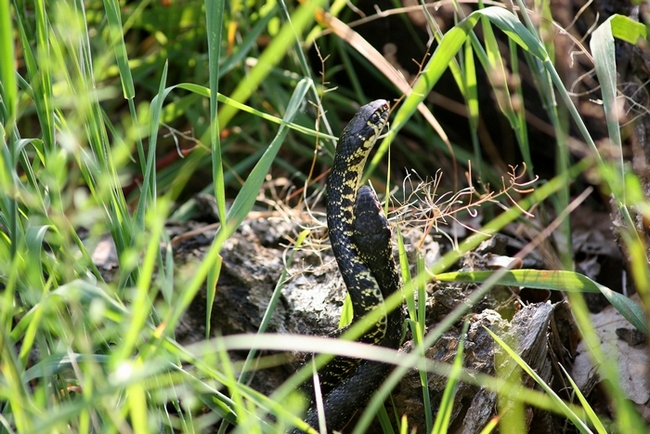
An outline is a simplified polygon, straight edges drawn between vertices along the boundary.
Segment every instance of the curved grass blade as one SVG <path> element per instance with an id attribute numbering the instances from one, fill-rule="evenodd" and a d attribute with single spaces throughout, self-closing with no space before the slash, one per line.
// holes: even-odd
<path id="1" fill-rule="evenodd" d="M 305 2 L 299 5 L 292 15 L 292 20 L 283 24 L 281 29 L 261 55 L 257 63 L 240 83 L 230 96 L 234 100 L 243 103 L 257 90 L 260 84 L 268 75 L 271 71 L 272 67 L 285 57 L 287 52 L 293 45 L 293 43 L 304 30 L 313 22 L 316 8 L 323 5 L 324 0 L 313 1 Z M 223 128 L 231 121 L 237 111 L 236 107 L 226 106 L 221 109 L 218 119 L 220 127 Z"/>
<path id="2" fill-rule="evenodd" d="M 218 101 L 225 104 L 230 105 L 239 110 L 259 117 L 264 120 L 280 125 L 284 126 L 312 137 L 322 138 L 329 140 L 338 140 L 338 137 L 322 133 L 295 123 L 287 122 L 284 118 L 282 119 L 248 106 L 222 94 L 218 94 Z M 179 88 L 187 90 L 206 97 L 210 97 L 210 90 L 203 86 L 191 83 L 183 83 L 166 88 L 166 94 L 175 88 Z"/>
<path id="3" fill-rule="evenodd" d="M 1 112 L 4 126 L 3 136 L 7 133 L 11 132 L 16 121 L 18 97 L 17 89 L 16 73 L 13 66 L 16 64 L 14 49 L 15 44 L 11 10 L 9 1 L 4 1 L 0 3 L 0 94 L 2 96 L 0 104 L 5 108 Z"/>
<path id="4" fill-rule="evenodd" d="M 643 311 L 640 306 L 629 298 L 602 285 L 579 273 L 570 271 L 558 270 L 549 271 L 545 270 L 526 270 L 504 271 L 499 279 L 499 284 L 510 286 L 520 286 L 532 288 L 571 292 L 583 292 L 602 293 L 617 310 L 640 331 L 647 334 L 648 330 Z M 476 272 L 452 272 L 434 275 L 439 281 L 480 283 L 484 282 L 496 273 L 491 271 L 478 271 Z"/>
<path id="5" fill-rule="evenodd" d="M 238 227 L 252 208 L 270 167 L 289 130 L 284 123 L 290 123 L 297 113 L 311 84 L 311 80 L 303 79 L 298 83 L 287 108 L 282 124 L 273 140 L 251 172 L 227 213 L 225 220 L 215 236 L 213 244 L 200 265 L 191 281 L 186 285 L 186 289 L 177 301 L 166 322 L 166 330 L 173 330 L 182 314 L 187 308 L 200 288 L 211 269 L 220 261 L 219 253 L 224 242 Z"/>
<path id="6" fill-rule="evenodd" d="M 595 413 L 591 406 L 585 397 L 582 393 L 577 385 L 573 380 L 562 364 L 558 364 L 567 379 L 570 383 L 573 391 L 578 398 L 581 404 L 584 409 L 589 420 L 599 434 L 607 434 L 607 431 L 601 421 Z"/>
<path id="7" fill-rule="evenodd" d="M 534 379 L 539 386 L 551 397 L 555 404 L 562 408 L 573 424 L 583 433 L 593 433 L 581 418 L 581 417 L 574 413 L 555 392 L 551 387 L 547 385 L 544 381 L 520 356 L 501 339 L 497 335 L 487 328 L 485 329 L 499 345 L 499 346 L 505 350 L 512 359 L 516 361 L 519 366 L 530 376 Z"/>
<path id="8" fill-rule="evenodd" d="M 214 187 L 214 194 L 216 201 L 219 218 L 223 220 L 226 214 L 225 191 L 223 167 L 221 151 L 220 130 L 218 115 L 218 100 L 216 96 L 218 95 L 219 83 L 220 56 L 223 24 L 224 1 L 219 1 L 205 0 L 205 11 L 206 15 L 209 68 L 210 104 L 210 129 L 209 127 L 212 162 L 212 171 Z"/>
<path id="9" fill-rule="evenodd" d="M 459 380 L 459 376 L 463 368 L 464 344 L 465 346 L 466 335 L 469 328 L 469 321 L 465 321 L 461 332 L 458 349 L 453 364 L 453 368 L 451 372 L 441 400 L 441 404 L 433 428 L 431 432 L 435 433 L 446 434 L 450 426 L 451 417 L 455 395 L 457 390 L 456 386 Z"/>

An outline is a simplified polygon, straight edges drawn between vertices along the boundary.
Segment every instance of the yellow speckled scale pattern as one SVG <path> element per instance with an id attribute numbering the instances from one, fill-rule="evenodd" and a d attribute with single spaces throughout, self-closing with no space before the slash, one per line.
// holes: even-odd
<path id="1" fill-rule="evenodd" d="M 341 134 L 327 186 L 327 220 L 331 245 L 339 268 L 353 304 L 354 322 L 360 321 L 370 312 L 376 309 L 382 310 L 383 314 L 378 322 L 371 325 L 359 341 L 398 349 L 400 343 L 402 319 L 402 312 L 400 308 L 388 313 L 385 308 L 384 298 L 400 289 L 399 275 L 392 253 L 390 228 L 374 192 L 368 186 L 360 186 L 363 170 L 370 152 L 388 120 L 389 104 L 384 100 L 376 100 L 360 108 Z M 391 368 L 383 363 L 340 357 L 336 357 L 319 373 L 328 432 L 341 429 L 350 418 L 379 386 Z M 312 427 L 318 427 L 318 416 L 313 405 L 304 420 Z"/>
<path id="2" fill-rule="evenodd" d="M 360 319 L 370 311 L 377 308 L 383 309 L 383 295 L 375 278 L 368 267 L 363 261 L 353 238 L 356 198 L 365 163 L 370 152 L 387 121 L 389 106 L 386 100 L 376 100 L 362 107 L 342 132 L 331 172 L 328 178 L 327 189 L 327 218 L 331 245 L 344 281 L 352 300 L 355 321 Z M 384 321 L 373 326 L 360 340 L 370 343 L 380 343 L 385 336 L 387 324 L 383 315 Z"/>

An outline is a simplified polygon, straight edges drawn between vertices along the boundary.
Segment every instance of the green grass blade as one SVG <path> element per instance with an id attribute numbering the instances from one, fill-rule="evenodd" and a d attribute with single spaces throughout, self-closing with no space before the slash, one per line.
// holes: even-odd
<path id="1" fill-rule="evenodd" d="M 164 227 L 167 211 L 163 201 L 159 201 L 155 208 L 149 209 L 149 218 L 152 222 L 148 231 L 146 248 L 134 294 L 129 306 L 132 313 L 124 336 L 114 354 L 116 354 L 116 360 L 125 360 L 136 350 L 141 338 L 142 331 L 146 330 L 146 325 L 153 308 L 152 301 L 156 299 L 157 286 L 151 286 L 157 260 L 160 256 L 160 243 Z"/>
<path id="2" fill-rule="evenodd" d="M 643 23 L 636 21 L 629 17 L 616 14 L 607 19 L 611 27 L 611 31 L 614 37 L 634 45 L 638 43 L 640 39 L 647 39 L 647 28 Z"/>
<path id="3" fill-rule="evenodd" d="M 223 222 L 226 215 L 226 198 L 219 123 L 218 114 L 218 103 L 220 68 L 224 10 L 225 2 L 221 1 L 205 0 L 205 5 L 208 48 L 209 75 L 210 97 L 210 124 L 209 128 L 213 183 L 214 189 L 213 193 L 216 201 L 218 217 Z M 206 326 L 206 337 L 210 337 L 212 308 L 215 296 L 217 281 L 221 270 L 220 265 L 211 269 L 207 281 L 207 305 L 205 322 Z"/>
<path id="4" fill-rule="evenodd" d="M 222 340 L 221 345 L 231 351 L 248 349 L 252 346 L 273 351 L 292 351 L 299 348 L 307 352 L 330 352 L 348 357 L 363 358 L 397 365 L 396 370 L 405 371 L 424 363 L 428 371 L 448 378 L 454 366 L 445 363 L 423 359 L 420 355 L 413 353 L 399 355 L 395 350 L 361 343 L 328 338 L 301 335 L 265 334 L 260 342 L 259 336 L 241 334 L 227 336 L 217 339 Z M 561 407 L 556 406 L 552 398 L 545 394 L 533 389 L 527 389 L 518 384 L 477 372 L 462 369 L 458 374 L 459 381 L 486 388 L 491 391 L 520 397 L 523 402 L 541 409 L 568 416 L 566 408 L 575 415 L 582 412 L 580 407 L 567 403 Z M 272 399 L 279 402 L 285 402 L 287 396 L 293 393 L 299 382 L 294 381 L 302 372 L 308 375 L 299 378 L 302 380 L 307 378 L 311 372 L 311 366 L 306 366 L 274 392 Z M 215 340 L 194 345 L 192 349 L 194 354 L 201 358 L 215 351 Z M 368 428 L 362 428 L 357 425 L 354 430 L 361 432 L 369 432 Z M 403 373 L 395 377 L 398 382 L 403 375 Z M 244 426 L 239 432 L 248 432 Z M 372 395 L 374 400 L 378 395 Z M 381 389 L 387 386 L 383 384 Z"/>
<path id="5" fill-rule="evenodd" d="M 463 74 L 463 86 L 466 90 L 464 96 L 467 105 L 469 128 L 470 126 L 470 133 L 474 155 L 474 165 L 480 180 L 487 181 L 484 171 L 482 154 L 478 134 L 479 118 L 480 114 L 475 60 L 471 42 L 466 40 L 465 45 L 465 50 Z"/>
<path id="6" fill-rule="evenodd" d="M 517 52 L 517 46 L 513 41 L 509 40 L 510 55 L 510 63 L 513 76 L 517 78 L 515 89 L 515 96 L 518 102 L 518 107 L 514 103 L 516 114 L 515 127 L 514 129 L 528 173 L 531 179 L 535 177 L 534 166 L 531 154 L 526 117 L 526 107 L 524 103 L 524 94 L 521 77 L 519 70 L 519 60 Z"/>
<path id="7" fill-rule="evenodd" d="M 145 223 L 145 213 L 149 206 L 155 208 L 156 188 L 156 154 L 158 131 L 163 103 L 166 95 L 165 83 L 167 79 L 168 67 L 168 63 L 165 63 L 159 85 L 159 91 L 152 101 L 151 106 L 151 119 L 149 141 L 149 151 L 146 162 L 146 169 L 143 175 L 143 184 L 138 202 L 138 207 L 134 218 L 138 228 L 144 229 Z"/>
<path id="8" fill-rule="evenodd" d="M 8 408 L 5 410 L 14 423 L 18 432 L 32 432 L 32 423 L 35 417 L 27 410 L 35 408 L 26 389 L 25 384 L 21 380 L 21 373 L 23 369 L 14 351 L 16 343 L 8 338 L 4 326 L 0 332 L 0 352 L 3 362 L 0 366 L 0 373 L 7 388 L 13 392 L 6 396 Z"/>
<path id="9" fill-rule="evenodd" d="M 120 9 L 120 6 L 117 0 L 103 0 L 104 7 L 108 23 L 110 39 L 110 46 L 113 47 L 124 98 L 128 100 L 129 109 L 134 126 L 138 124 L 137 115 L 134 103 L 135 93 L 135 87 L 124 38 L 124 32 L 128 30 L 123 27 Z M 146 173 L 146 160 L 143 143 L 141 138 L 138 134 L 137 141 L 137 147 L 139 160 L 142 174 Z"/>
<path id="10" fill-rule="evenodd" d="M 208 47 L 210 99 L 210 140 L 212 155 L 212 169 L 214 188 L 214 195 L 216 199 L 217 207 L 219 218 L 223 221 L 226 214 L 225 191 L 222 157 L 220 138 L 220 123 L 218 117 L 218 103 L 220 59 L 223 23 L 223 18 L 225 2 L 221 0 L 217 1 L 207 0 L 205 2 Z"/>
<path id="11" fill-rule="evenodd" d="M 504 273 L 501 282 L 505 285 L 573 292 L 601 292 L 619 312 L 639 330 L 647 334 L 647 327 L 645 323 L 642 309 L 633 301 L 621 294 L 613 291 L 581 274 L 569 271 L 557 270 L 515 270 Z M 480 272 L 456 272 L 440 274 L 435 277 L 442 281 L 457 281 L 481 283 L 495 273 L 488 271 Z"/>
<path id="12" fill-rule="evenodd" d="M 613 170 L 602 169 L 605 179 L 617 201 L 621 215 L 626 225 L 620 227 L 618 231 L 629 252 L 640 252 L 644 243 L 640 238 L 629 203 L 628 192 L 625 186 L 626 174 L 625 159 L 624 161 L 619 121 L 624 109 L 621 102 L 617 97 L 617 69 L 614 37 L 630 42 L 636 43 L 637 38 L 646 38 L 646 27 L 626 17 L 615 15 L 607 20 L 594 31 L 590 42 L 590 46 L 593 53 L 595 68 L 601 88 L 602 97 L 610 142 L 618 151 L 617 159 L 612 163 L 616 166 Z M 633 264 L 633 272 L 639 293 L 647 300 L 648 288 L 647 280 L 644 275 L 647 271 L 647 259 L 646 254 L 631 256 Z"/>
<path id="13" fill-rule="evenodd" d="M 433 429 L 428 432 L 439 434 L 446 434 L 450 425 L 451 416 L 453 407 L 454 399 L 457 390 L 456 386 L 459 380 L 459 376 L 463 368 L 464 347 L 467 333 L 469 328 L 469 321 L 465 321 L 461 333 L 457 352 L 454 358 L 453 367 L 444 390 L 440 405 Z"/>
<path id="14" fill-rule="evenodd" d="M 511 286 L 520 286 L 532 288 L 553 290 L 569 292 L 601 292 L 618 311 L 640 331 L 647 334 L 648 330 L 643 311 L 641 307 L 629 298 L 602 285 L 579 273 L 561 270 L 531 270 L 525 269 L 499 272 L 499 282 L 504 285 Z M 435 275 L 437 280 L 450 282 L 464 282 L 483 283 L 498 272 L 488 271 L 478 271 L 476 272 L 452 272 Z"/>
<path id="15" fill-rule="evenodd" d="M 572 390 L 578 398 L 587 416 L 589 421 L 599 434 L 608 434 L 606 429 L 598 417 L 585 397 L 582 393 L 577 385 L 573 380 L 562 364 L 558 364 L 568 381 L 570 382 Z"/>
<path id="16" fill-rule="evenodd" d="M 507 75 L 506 68 L 503 61 L 495 34 L 489 20 L 485 16 L 481 20 L 482 28 L 484 36 L 485 50 L 488 63 L 486 67 L 487 76 L 497 101 L 499 108 L 510 124 L 514 131 L 517 127 L 516 117 L 511 102 L 511 97 L 506 80 Z M 508 39 L 511 44 L 512 39 Z"/>
<path id="17" fill-rule="evenodd" d="M 35 94 L 35 101 L 41 127 L 43 128 L 42 135 L 43 140 L 47 148 L 52 149 L 54 146 L 54 111 L 52 105 L 52 83 L 51 68 L 48 67 L 44 68 L 38 68 L 38 72 L 33 77 L 34 82 L 37 83 L 37 91 Z M 40 65 L 51 65 L 50 46 L 50 29 L 48 24 L 49 20 L 46 10 L 44 0 L 37 0 L 35 4 L 37 51 L 37 60 Z"/>
<path id="18" fill-rule="evenodd" d="M 279 32 L 264 51 L 255 65 L 232 93 L 231 98 L 236 101 L 243 103 L 256 91 L 261 83 L 268 75 L 271 71 L 272 67 L 278 63 L 283 58 L 298 36 L 313 22 L 317 7 L 323 7 L 324 1 L 322 0 L 301 3 L 292 15 L 292 21 L 283 23 L 282 27 Z M 224 106 L 219 114 L 219 124 L 222 129 L 230 122 L 238 110 L 231 106 Z"/>
<path id="19" fill-rule="evenodd" d="M 34 302 L 43 295 L 36 292 L 45 290 L 45 284 L 43 270 L 45 259 L 42 255 L 45 236 L 50 227 L 48 224 L 41 226 L 32 226 L 27 228 L 25 235 L 25 245 L 27 252 L 27 262 L 26 266 L 29 270 L 27 279 L 34 292 L 33 294 L 36 298 Z"/>
<path id="20" fill-rule="evenodd" d="M 10 1 L 2 1 L 0 4 L 0 94 L 2 101 L 3 111 L 4 115 L 1 122 L 4 126 L 2 134 L 12 131 L 16 121 L 18 100 L 16 74 L 13 67 L 15 65 L 14 40 L 14 28 L 12 24 Z"/>
<path id="21" fill-rule="evenodd" d="M 310 79 L 303 79 L 297 84 L 284 116 L 283 122 L 276 136 L 251 172 L 228 212 L 227 217 L 227 222 L 235 227 L 239 226 L 251 209 L 254 203 L 270 167 L 289 129 L 284 125 L 291 123 L 304 103 L 304 99 L 312 83 Z"/>
<path id="22" fill-rule="evenodd" d="M 583 433 L 589 433 L 593 432 L 589 428 L 579 416 L 573 412 L 546 382 L 518 355 L 516 351 L 511 348 L 501 339 L 489 329 L 485 328 L 485 329 L 492 337 L 525 372 L 534 379 L 537 384 L 551 397 L 556 405 L 564 410 L 562 414 L 566 414 L 574 425 Z"/>
<path id="23" fill-rule="evenodd" d="M 426 347 L 423 346 L 423 341 L 426 328 L 426 318 L 425 314 L 426 304 L 426 286 L 422 284 L 417 287 L 418 297 L 418 301 L 417 306 L 415 300 L 415 291 L 410 291 L 405 294 L 406 303 L 409 317 L 408 320 L 416 352 L 422 356 L 426 353 Z M 426 428 L 427 432 L 430 432 L 433 426 L 433 417 L 430 396 L 428 386 L 427 372 L 423 364 L 419 368 L 420 382 L 424 406 L 424 412 Z M 401 232 L 398 231 L 397 237 L 402 281 L 406 283 L 411 281 L 412 277 L 408 260 L 406 250 Z M 423 259 L 418 253 L 417 264 L 417 268 L 418 274 L 423 272 L 424 268 Z"/>
<path id="24" fill-rule="evenodd" d="M 110 45 L 114 48 L 115 56 L 121 81 L 123 95 L 125 99 L 133 99 L 135 96 L 135 89 L 131 72 L 128 62 L 128 57 L 122 27 L 123 29 L 120 10 L 120 6 L 117 0 L 104 0 L 103 2 L 108 22 L 108 26 L 110 33 Z"/>
<path id="25" fill-rule="evenodd" d="M 225 95 L 219 94 L 218 99 L 221 103 L 232 106 L 238 110 L 257 116 L 263 120 L 287 127 L 291 129 L 302 133 L 308 136 L 318 138 L 330 140 L 337 140 L 337 137 L 320 132 L 295 123 L 287 122 L 283 119 L 274 116 L 239 102 Z M 184 89 L 202 96 L 210 97 L 210 90 L 202 86 L 191 83 L 182 83 L 170 87 L 165 90 L 165 95 L 176 88 Z"/>
<path id="26" fill-rule="evenodd" d="M 612 33 L 611 22 L 612 16 L 607 21 L 598 27 L 593 33 L 590 43 L 590 47 L 593 53 L 596 72 L 600 84 L 605 113 L 606 120 L 609 136 L 613 146 L 619 150 L 618 161 L 619 170 L 622 171 L 624 163 L 621 147 L 622 146 L 619 127 L 619 117 L 622 112 L 622 107 L 619 107 L 620 102 L 617 102 L 616 95 L 617 91 L 616 86 L 616 62 L 615 55 L 614 38 Z M 624 175 L 621 173 L 621 180 Z"/>
<path id="27" fill-rule="evenodd" d="M 227 214 L 226 219 L 215 236 L 214 242 L 190 282 L 185 286 L 185 290 L 174 305 L 172 310 L 168 315 L 166 330 L 173 330 L 182 314 L 187 308 L 200 288 L 210 270 L 220 262 L 219 253 L 224 242 L 237 228 L 250 212 L 271 165 L 289 129 L 283 124 L 266 151 L 251 172 L 237 196 Z M 284 117 L 284 122 L 290 123 L 297 113 L 311 84 L 310 80 L 304 79 L 297 85 Z"/>

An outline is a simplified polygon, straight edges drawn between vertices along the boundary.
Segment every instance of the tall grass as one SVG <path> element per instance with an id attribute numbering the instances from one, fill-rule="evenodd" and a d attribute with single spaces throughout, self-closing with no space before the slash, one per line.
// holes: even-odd
<path id="1" fill-rule="evenodd" d="M 0 432 L 202 432 L 214 426 L 222 433 L 234 425 L 236 432 L 281 432 L 297 422 L 302 406 L 295 387 L 313 373 L 307 365 L 268 398 L 243 384 L 240 370 L 250 367 L 232 364 L 229 350 L 321 350 L 394 363 L 395 352 L 351 342 L 294 336 L 230 336 L 183 348 L 173 332 L 197 293 L 207 287 L 207 339 L 219 332 L 210 329 L 210 316 L 219 314 L 219 306 L 212 305 L 220 272 L 222 246 L 248 215 L 268 173 L 288 172 L 308 189 L 322 189 L 302 167 L 316 155 L 319 168 L 330 164 L 340 114 L 365 97 L 358 72 L 346 61 L 361 47 L 340 45 L 345 67 L 357 86 L 334 93 L 313 73 L 303 51 L 327 25 L 323 1 L 251 5 L 241 2 L 136 3 L 63 1 L 26 3 L 0 0 L 0 277 Z M 424 357 L 425 350 L 466 313 L 466 306 L 457 308 L 432 330 L 425 330 L 423 304 L 415 304 L 414 293 L 422 300 L 430 277 L 483 283 L 470 300 L 476 302 L 497 282 L 570 291 L 572 306 L 585 339 L 592 343 L 594 357 L 611 379 L 616 379 L 616 363 L 603 357 L 579 293 L 598 289 L 641 330 L 648 318 L 637 304 L 571 272 L 571 257 L 562 257 L 566 270 L 547 274 L 528 270 L 484 275 L 442 274 L 464 254 L 542 201 L 555 204 L 560 214 L 569 205 L 569 182 L 589 167 L 597 170 L 627 219 L 623 237 L 634 258 L 633 273 L 648 312 L 647 259 L 630 215 L 647 215 L 647 202 L 624 163 L 602 159 L 553 63 L 553 45 L 539 35 L 549 26 L 550 11 L 541 4 L 536 13 L 547 20 L 534 25 L 520 2 L 517 14 L 500 7 L 480 8 L 437 37 L 437 48 L 393 114 L 390 129 L 369 166 L 378 181 L 379 166 L 390 146 L 399 153 L 397 135 L 402 129 L 423 140 L 423 152 L 453 152 L 462 165 L 468 152 L 449 148 L 440 137 L 427 141 L 437 126 L 415 118 L 419 109 L 429 119 L 424 101 L 448 67 L 468 107 L 468 127 L 474 129 L 478 123 L 477 68 L 485 68 L 495 89 L 508 89 L 493 72 L 505 69 L 496 34 L 507 36 L 510 65 L 525 63 L 533 71 L 548 118 L 557 132 L 558 176 L 536 186 L 535 192 L 507 209 L 427 270 L 421 260 L 413 277 L 407 262 L 401 261 L 411 329 L 417 351 L 399 358 L 399 365 L 373 397 L 353 432 L 364 432 L 378 413 L 385 431 L 407 430 L 408 421 L 388 414 L 380 407 L 407 369 L 420 368 L 424 402 L 429 402 L 427 372 L 447 375 L 450 380 L 440 409 L 425 408 L 426 432 L 446 432 L 456 381 L 468 382 L 499 393 L 502 400 L 513 399 L 566 416 L 581 432 L 602 431 L 602 423 L 586 402 L 566 403 L 542 385 L 543 392 L 525 389 L 516 378 L 499 379 L 462 370 L 462 350 L 453 365 L 434 364 Z M 192 199 L 183 194 L 189 182 L 207 172 L 213 181 L 200 186 L 215 195 L 221 225 L 209 250 L 189 278 L 176 272 L 166 221 L 192 218 Z M 615 113 L 615 72 L 610 66 L 614 37 L 635 41 L 644 31 L 620 17 L 605 23 L 592 48 L 603 90 L 606 113 Z M 522 89 L 500 94 L 499 106 L 514 132 L 532 178 L 534 174 L 524 105 L 511 104 L 516 94 L 521 101 Z M 642 432 L 641 420 L 614 380 L 608 390 L 619 432 Z M 593 155 L 576 165 L 571 165 L 566 141 L 565 110 Z M 118 258 L 114 274 L 109 280 L 93 252 L 109 240 Z M 473 153 L 482 180 L 500 179 L 481 158 L 477 135 L 473 136 Z M 187 156 L 163 167 L 158 165 L 164 155 L 176 152 L 165 133 L 169 130 Z M 612 143 L 620 144 L 618 119 L 607 116 Z M 359 323 L 343 336 L 350 340 L 364 333 Z M 566 244 L 571 230 L 567 220 L 559 224 Z M 400 293 L 386 302 L 392 310 L 402 302 Z M 512 353 L 523 372 L 533 373 Z M 332 355 L 315 358 L 322 366 Z M 330 10 L 340 12 L 344 3 L 338 2 Z M 480 23 L 482 40 L 473 32 Z"/>

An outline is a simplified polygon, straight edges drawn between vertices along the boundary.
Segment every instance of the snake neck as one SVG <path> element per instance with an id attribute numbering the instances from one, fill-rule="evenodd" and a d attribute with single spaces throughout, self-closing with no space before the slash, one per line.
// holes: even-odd
<path id="1" fill-rule="evenodd" d="M 357 185 L 359 184 L 361 173 L 353 174 L 349 171 L 343 175 L 333 170 L 328 181 L 328 196 L 327 207 L 329 234 L 333 251 L 339 268 L 352 302 L 355 323 L 374 309 L 385 309 L 383 303 L 377 303 L 377 297 L 382 298 L 380 287 L 368 266 L 361 259 L 357 247 L 353 241 L 353 226 L 355 217 L 353 213 L 356 196 Z M 385 313 L 382 319 L 364 335 L 360 340 L 373 343 L 382 342 L 386 332 Z"/>
<path id="2" fill-rule="evenodd" d="M 393 292 L 400 282 L 391 253 L 390 229 L 373 192 L 365 186 L 359 190 L 363 169 L 369 154 L 388 118 L 388 103 L 384 100 L 376 100 L 362 107 L 342 132 L 336 152 L 332 169 L 327 181 L 327 219 L 331 244 L 340 271 L 352 302 L 355 322 L 368 319 L 367 314 L 374 310 L 381 311 L 381 318 L 368 325 L 366 333 L 360 337 L 360 341 L 395 348 L 399 346 L 401 330 L 401 309 L 387 313 L 383 298 Z M 389 366 L 382 363 L 352 358 L 337 356 L 321 372 L 326 422 L 329 428 L 340 429 L 356 410 L 370 395 L 387 374 Z M 319 419 L 316 407 L 312 404 L 305 420 L 311 427 L 317 427 Z M 308 391 L 313 392 L 313 388 L 307 387 Z"/>
<path id="3" fill-rule="evenodd" d="M 332 171 L 328 178 L 327 189 L 327 220 L 330 240 L 333 252 L 346 284 L 356 275 L 344 264 L 352 257 L 357 257 L 358 253 L 352 240 L 354 219 L 354 206 L 357 195 L 357 190 L 361 176 L 361 172 L 344 171 L 345 163 L 341 164 L 341 158 L 336 158 Z M 337 163 L 344 167 L 337 170 Z"/>
<path id="4" fill-rule="evenodd" d="M 383 309 L 383 317 L 360 339 L 367 342 L 381 343 L 386 333 L 386 312 L 380 286 L 369 267 L 364 262 L 353 240 L 355 204 L 363 170 L 369 154 L 386 122 L 388 113 L 388 103 L 384 100 L 377 100 L 362 107 L 342 132 L 337 148 L 331 172 L 328 178 L 327 189 L 327 216 L 331 245 L 345 284 L 351 297 L 355 322 L 371 311 L 377 309 Z"/>

